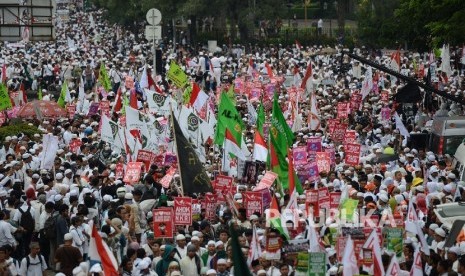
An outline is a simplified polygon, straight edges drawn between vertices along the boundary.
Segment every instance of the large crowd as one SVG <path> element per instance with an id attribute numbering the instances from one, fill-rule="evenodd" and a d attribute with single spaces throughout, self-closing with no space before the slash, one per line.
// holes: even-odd
<path id="1" fill-rule="evenodd" d="M 22 89 L 31 101 L 39 96 L 42 101 L 57 102 L 61 96 L 62 86 L 66 83 L 66 107 L 75 105 L 69 116 L 42 118 L 22 118 L 27 123 L 38 128 L 37 134 L 18 133 L 4 138 L 0 150 L 0 275 L 43 275 L 47 270 L 62 275 L 110 275 L 104 260 L 94 260 L 92 251 L 95 228 L 114 259 L 119 275 L 219 276 L 234 275 L 236 269 L 230 228 L 238 229 L 239 243 L 251 273 L 258 276 L 299 275 L 303 273 L 300 257 L 308 253 L 324 253 L 324 274 L 331 275 L 372 274 L 408 275 L 465 275 L 465 239 L 460 234 L 445 246 L 451 230 L 433 212 L 436 205 L 465 200 L 465 185 L 449 154 L 439 154 L 428 149 L 410 147 L 410 134 L 427 133 L 434 118 L 463 115 L 463 106 L 434 94 L 420 93 L 425 98 L 411 105 L 415 113 L 409 113 L 394 97 L 406 82 L 354 60 L 343 54 L 341 46 L 283 45 L 256 46 L 226 45 L 210 50 L 201 43 L 196 46 L 172 44 L 166 39 L 159 46 L 162 53 L 158 70 L 154 74 L 152 43 L 105 21 L 100 11 L 92 12 L 72 12 L 68 20 L 56 19 L 56 42 L 28 42 L 18 48 L 1 47 L 2 78 L 11 96 Z M 233 178 L 231 200 L 217 198 L 213 214 L 208 214 L 207 194 L 183 194 L 196 201 L 199 208 L 190 225 L 175 225 L 168 238 L 157 236 L 161 229 L 154 229 L 154 209 L 173 206 L 175 199 L 183 193 L 178 169 L 168 187 L 160 182 L 172 167 L 161 162 L 149 163 L 136 183 L 127 183 L 119 170 L 138 157 L 136 152 L 102 140 L 102 112 L 92 110 L 96 102 L 109 101 L 108 119 L 120 123 L 130 116 L 118 106 L 135 91 L 135 102 L 129 105 L 161 122 L 169 121 L 169 113 L 151 108 L 146 90 L 170 97 L 179 110 L 183 110 L 184 87 L 178 87 L 166 74 L 175 62 L 187 75 L 190 83 L 196 83 L 208 96 L 207 115 L 198 115 L 208 124 L 217 119 L 220 94 L 234 84 L 233 100 L 244 124 L 242 150 L 246 159 L 229 164 L 228 172 Z M 308 149 L 297 172 L 302 192 L 274 185 L 263 188 L 271 198 L 261 211 L 250 213 L 245 199 L 248 192 L 256 191 L 269 169 L 265 162 L 258 162 L 253 152 L 257 128 L 256 110 L 261 106 L 265 109 L 265 134 L 269 133 L 273 93 L 295 137 L 290 150 L 307 146 L 309 142 L 319 138 L 321 152 L 332 152 L 329 169 L 309 177 L 307 164 L 314 162 L 315 154 Z M 434 87 L 461 100 L 465 98 L 465 52 L 460 48 L 450 48 L 450 67 L 433 54 L 402 50 L 397 67 L 402 74 L 422 81 L 429 76 Z M 375 252 L 370 263 L 363 263 L 359 246 L 371 233 L 359 239 L 360 217 L 370 211 L 377 218 L 400 217 L 395 226 L 379 227 L 384 240 L 380 245 L 381 271 L 376 269 Z M 197 136 L 197 151 L 211 181 L 225 172 L 222 149 L 210 141 L 214 136 Z M 347 213 L 343 219 L 313 209 L 312 217 L 307 211 L 312 202 L 312 191 L 322 191 L 342 198 L 344 202 L 333 208 Z M 284 212 L 294 197 L 298 209 L 297 218 L 283 225 L 271 224 L 265 208 Z M 152 147 L 132 142 L 140 150 L 148 149 L 159 157 L 176 152 L 175 141 L 169 132 Z M 382 65 L 391 66 L 394 59 L 391 53 L 357 48 L 349 51 Z M 329 123 L 335 119 L 355 134 L 348 145 L 336 139 Z M 355 240 L 356 273 L 352 271 L 348 250 L 341 249 L 341 238 L 347 243 Z M 359 158 L 347 165 L 347 147 L 352 144 L 360 145 Z M 44 169 L 44 162 L 50 153 L 49 137 L 54 137 L 54 158 L 49 168 Z M 359 105 L 341 117 L 340 103 L 354 103 Z M 145 73 L 151 75 L 149 90 L 138 88 Z M 107 69 L 111 89 L 103 89 L 102 66 Z M 17 120 L 12 112 L 4 111 L 6 125 Z M 257 95 L 253 87 L 245 92 L 246 81 L 259 88 Z M 277 250 L 269 243 L 277 237 L 281 245 Z M 393 229 L 400 229 L 397 248 Z M 274 88 L 271 94 L 265 90 L 271 82 Z M 26 102 L 11 99 L 17 107 Z M 363 95 L 357 103 L 353 94 Z M 356 202 L 351 208 L 346 203 Z"/>

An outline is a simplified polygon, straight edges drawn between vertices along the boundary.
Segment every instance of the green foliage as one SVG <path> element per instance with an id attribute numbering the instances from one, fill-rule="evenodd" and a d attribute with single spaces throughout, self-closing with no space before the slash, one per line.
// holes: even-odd
<path id="1" fill-rule="evenodd" d="M 21 122 L 10 125 L 0 127 L 0 141 L 4 141 L 5 137 L 10 136 L 16 136 L 21 133 L 25 134 L 31 137 L 35 134 L 40 132 L 37 127 L 33 126 L 29 126 L 28 124 Z"/>

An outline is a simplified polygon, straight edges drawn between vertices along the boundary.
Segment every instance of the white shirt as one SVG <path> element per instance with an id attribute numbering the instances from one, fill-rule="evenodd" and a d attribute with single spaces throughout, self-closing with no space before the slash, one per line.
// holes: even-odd
<path id="1" fill-rule="evenodd" d="M 178 251 L 179 255 L 177 254 L 174 256 L 179 260 L 180 260 L 186 256 L 187 254 L 187 246 L 183 247 L 185 248 L 181 248 L 178 246 L 176 246 L 176 250 Z"/>
<path id="2" fill-rule="evenodd" d="M 22 214 L 21 213 L 19 210 L 20 209 L 24 212 L 26 212 L 28 210 L 29 206 L 28 207 L 27 203 L 24 203 L 18 210 L 14 215 L 13 220 L 19 223 L 21 219 Z M 33 207 L 31 205 L 30 208 L 30 212 L 32 217 L 34 218 L 35 211 Z"/>
<path id="3" fill-rule="evenodd" d="M 85 254 L 83 252 L 83 246 L 85 239 L 84 233 L 83 235 L 81 231 L 81 229 L 74 227 L 76 226 L 71 226 L 70 229 L 70 233 L 72 234 L 73 238 L 73 243 L 72 245 L 80 250 L 81 254 Z"/>
<path id="4" fill-rule="evenodd" d="M 34 258 L 30 255 L 26 256 L 21 262 L 21 271 L 20 275 L 27 276 L 31 276 L 42 275 L 43 271 L 47 270 L 47 266 L 44 257 L 40 255 L 38 255 Z M 27 258 L 29 258 L 29 267 L 27 267 Z"/>
<path id="5" fill-rule="evenodd" d="M 16 230 L 17 229 L 7 222 L 3 220 L 1 220 L 0 223 L 0 246 L 3 246 L 8 244 L 14 247 L 15 245 L 16 247 L 16 239 L 13 237 L 12 232 L 13 234 Z"/>
<path id="6" fill-rule="evenodd" d="M 190 257 L 186 256 L 182 258 L 182 259 L 180 262 L 180 266 L 183 273 L 183 276 L 196 276 L 200 275 L 198 273 L 197 266 L 195 261 L 195 257 L 191 259 Z"/>

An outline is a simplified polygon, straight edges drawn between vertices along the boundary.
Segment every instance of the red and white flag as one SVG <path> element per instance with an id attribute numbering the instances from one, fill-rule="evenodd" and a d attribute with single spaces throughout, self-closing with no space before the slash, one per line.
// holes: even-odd
<path id="1" fill-rule="evenodd" d="M 273 78 L 273 72 L 271 67 L 269 63 L 267 62 L 266 61 L 265 65 L 267 72 L 268 76 L 270 79 Z"/>
<path id="2" fill-rule="evenodd" d="M 395 276 L 400 275 L 401 269 L 399 263 L 395 254 L 394 254 L 388 267 L 385 275 L 388 276 Z"/>
<path id="3" fill-rule="evenodd" d="M 236 156 L 238 159 L 245 160 L 246 158 L 236 140 L 230 131 L 226 127 L 224 145 L 225 155 L 229 154 L 230 153 Z"/>
<path id="4" fill-rule="evenodd" d="M 315 93 L 312 93 L 311 98 L 311 105 L 310 114 L 308 114 L 308 119 L 307 117 L 308 123 L 308 127 L 312 130 L 316 130 L 320 129 L 320 119 L 319 112 L 317 106 L 317 102 Z"/>
<path id="5" fill-rule="evenodd" d="M 196 111 L 199 112 L 200 112 L 202 108 L 203 108 L 209 97 L 203 90 L 201 90 L 197 83 L 193 83 L 193 86 L 191 96 L 189 101 L 189 105 L 193 106 Z"/>
<path id="6" fill-rule="evenodd" d="M 143 91 L 144 88 L 149 88 L 149 82 L 148 78 L 147 69 L 145 65 L 143 69 L 142 75 L 139 82 L 140 87 Z"/>
<path id="7" fill-rule="evenodd" d="M 399 50 L 395 52 L 391 55 L 391 60 L 389 64 L 389 67 L 393 70 L 397 72 L 401 71 L 400 70 L 401 62 L 400 58 L 400 54 Z"/>
<path id="8" fill-rule="evenodd" d="M 312 76 L 312 66 L 311 62 L 309 62 L 307 67 L 306 72 L 301 84 L 301 88 L 305 90 L 307 86 L 307 82 Z"/>
<path id="9" fill-rule="evenodd" d="M 421 255 L 418 249 L 414 251 L 414 261 L 410 272 L 410 276 L 420 276 L 424 275 L 423 272 L 422 266 Z"/>
<path id="10" fill-rule="evenodd" d="M 250 244 L 250 248 L 248 254 L 247 262 L 249 266 L 251 265 L 252 261 L 256 260 L 260 258 L 262 254 L 262 252 L 260 244 L 257 233 L 256 232 L 256 228 L 254 224 L 253 229 L 253 233 L 252 240 Z"/>
<path id="11" fill-rule="evenodd" d="M 373 268 L 374 276 L 383 276 L 386 274 L 385 273 L 381 257 L 381 252 L 380 243 L 378 237 L 378 235 L 375 229 L 373 229 L 372 233 L 369 235 L 373 235 L 373 245 L 372 249 L 373 259 Z"/>
<path id="12" fill-rule="evenodd" d="M 255 131 L 254 136 L 254 143 L 253 156 L 253 160 L 258 161 L 266 162 L 267 161 L 268 151 L 267 146 L 264 140 L 259 131 Z"/>
<path id="13" fill-rule="evenodd" d="M 289 163 L 288 168 L 289 190 L 290 198 L 288 203 L 286 207 L 286 209 L 295 210 L 299 209 L 298 208 L 297 199 L 298 193 L 296 192 L 295 181 L 295 172 L 294 168 L 293 155 L 291 150 L 288 150 L 288 157 Z"/>
<path id="14" fill-rule="evenodd" d="M 94 261 L 101 263 L 103 270 L 104 274 L 108 276 L 115 276 L 119 275 L 118 270 L 118 265 L 115 257 L 112 252 L 99 234 L 95 225 L 93 225 L 92 232 L 89 245 L 89 260 Z"/>
<path id="15" fill-rule="evenodd" d="M 345 247 L 342 260 L 343 266 L 343 275 L 356 275 L 360 273 L 359 268 L 357 264 L 357 260 L 355 254 L 355 252 L 354 243 L 349 234 Z"/>

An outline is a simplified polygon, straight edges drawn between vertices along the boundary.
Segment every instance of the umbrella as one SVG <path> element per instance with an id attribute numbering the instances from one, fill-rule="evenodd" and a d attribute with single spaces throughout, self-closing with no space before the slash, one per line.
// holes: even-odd
<path id="1" fill-rule="evenodd" d="M 398 160 L 398 155 L 394 154 L 381 154 L 378 159 L 376 163 L 386 163 L 392 161 Z"/>
<path id="2" fill-rule="evenodd" d="M 17 115 L 20 118 L 36 118 L 40 120 L 44 118 L 55 118 L 66 117 L 67 113 L 65 109 L 61 108 L 56 102 L 52 101 L 37 100 L 35 101 L 29 102 L 22 106 Z"/>

